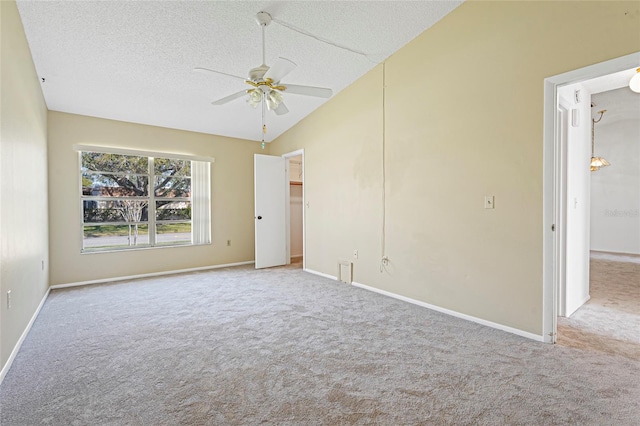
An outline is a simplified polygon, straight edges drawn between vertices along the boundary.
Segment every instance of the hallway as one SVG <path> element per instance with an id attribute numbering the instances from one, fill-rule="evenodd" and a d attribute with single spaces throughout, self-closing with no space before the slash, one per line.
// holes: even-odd
<path id="1" fill-rule="evenodd" d="M 635 359 L 640 359 L 640 256 L 614 254 L 599 252 L 591 252 L 590 267 L 590 293 L 591 299 L 569 318 L 558 317 L 558 345 L 576 348 L 591 349 Z"/>

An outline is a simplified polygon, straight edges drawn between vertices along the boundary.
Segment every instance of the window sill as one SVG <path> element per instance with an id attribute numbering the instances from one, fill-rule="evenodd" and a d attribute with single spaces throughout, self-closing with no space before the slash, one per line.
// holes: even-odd
<path id="1" fill-rule="evenodd" d="M 199 247 L 208 245 L 212 245 L 212 243 L 205 243 L 203 244 L 188 244 L 164 245 L 143 247 L 128 248 L 130 247 L 123 248 L 119 248 L 100 250 L 81 250 L 80 255 L 88 255 L 110 253 L 115 253 L 137 251 L 142 251 L 160 249 L 182 248 L 189 247 Z"/>

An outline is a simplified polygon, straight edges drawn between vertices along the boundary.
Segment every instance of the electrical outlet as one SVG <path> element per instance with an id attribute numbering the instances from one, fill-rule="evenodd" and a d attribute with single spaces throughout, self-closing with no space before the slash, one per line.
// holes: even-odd
<path id="1" fill-rule="evenodd" d="M 358 258 L 358 250 L 356 249 L 354 249 L 353 254 L 353 258 L 357 260 Z"/>
<path id="2" fill-rule="evenodd" d="M 12 305 L 12 301 L 11 290 L 8 290 L 7 293 L 7 309 L 11 309 Z"/>
<path id="3" fill-rule="evenodd" d="M 231 240 L 227 240 L 227 244 L 225 245 L 230 246 L 231 246 Z"/>

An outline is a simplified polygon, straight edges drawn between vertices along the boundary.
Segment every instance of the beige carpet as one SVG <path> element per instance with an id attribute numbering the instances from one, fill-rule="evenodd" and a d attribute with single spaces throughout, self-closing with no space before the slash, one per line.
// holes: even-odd
<path id="1" fill-rule="evenodd" d="M 295 266 L 258 271 L 243 267 L 52 291 L 0 388 L 0 422 L 1 426 L 44 425 L 291 425 L 637 425 L 640 414 L 640 361 L 599 351 L 543 344 L 304 272 Z"/>
<path id="2" fill-rule="evenodd" d="M 569 318 L 560 317 L 558 321 L 558 344 L 567 347 L 579 348 L 620 355 L 640 361 L 640 256 L 620 255 L 592 252 L 590 264 L 590 293 L 591 299 Z"/>

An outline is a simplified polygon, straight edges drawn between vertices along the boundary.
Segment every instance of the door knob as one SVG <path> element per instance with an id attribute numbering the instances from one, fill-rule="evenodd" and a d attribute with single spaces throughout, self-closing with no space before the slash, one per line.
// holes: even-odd
<path id="1" fill-rule="evenodd" d="M 262 219 L 262 216 L 258 216 L 257 219 L 260 220 Z"/>

